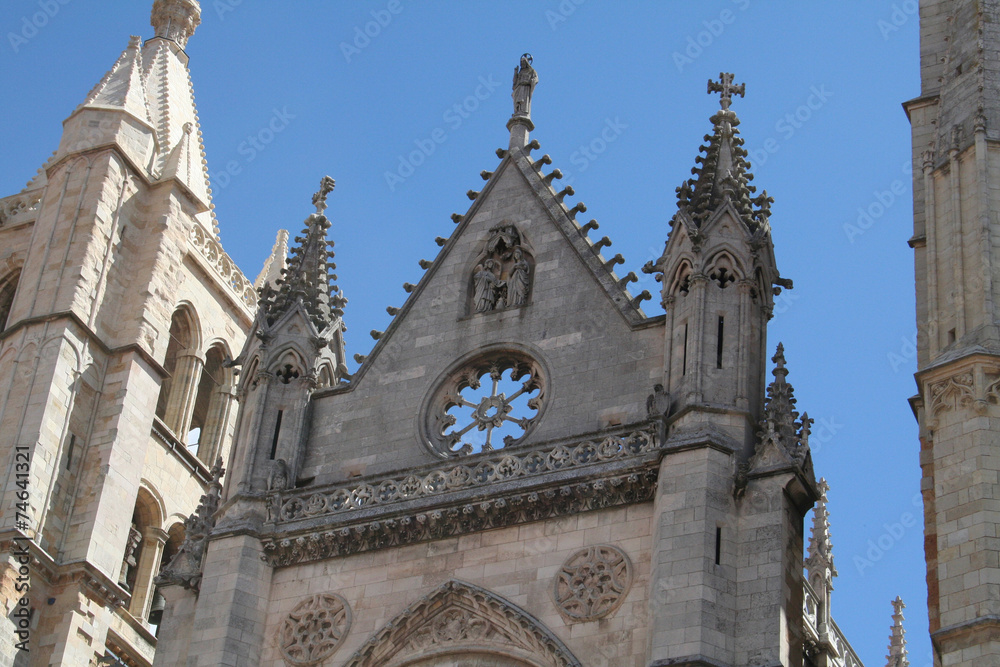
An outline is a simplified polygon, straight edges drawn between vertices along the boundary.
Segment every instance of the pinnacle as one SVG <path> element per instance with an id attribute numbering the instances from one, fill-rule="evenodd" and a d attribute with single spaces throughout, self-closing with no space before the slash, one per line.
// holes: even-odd
<path id="1" fill-rule="evenodd" d="M 703 154 L 696 157 L 696 165 L 691 171 L 694 178 L 686 180 L 676 189 L 679 208 L 688 212 L 697 224 L 701 224 L 720 206 L 727 200 L 733 205 L 751 232 L 765 224 L 770 214 L 770 204 L 774 202 L 765 191 L 755 197 L 756 188 L 749 183 L 753 180 L 743 140 L 736 129 L 740 122 L 736 114 L 730 108 L 733 95 L 744 96 L 745 84 L 734 85 L 732 73 L 720 73 L 720 82 L 708 80 L 708 93 L 717 92 L 721 94 L 721 109 L 710 118 L 713 124 L 713 133 L 705 135 L 705 144 L 698 150 Z"/>
<path id="2" fill-rule="evenodd" d="M 813 511 L 813 522 L 809 541 L 806 565 L 810 572 L 815 569 L 820 570 L 829 570 L 829 576 L 836 576 L 837 572 L 833 564 L 832 545 L 830 531 L 829 513 L 827 507 L 829 486 L 825 478 L 821 478 L 818 485 L 820 496 Z"/>
<path id="3" fill-rule="evenodd" d="M 323 213 L 327 207 L 327 196 L 334 188 L 334 180 L 326 175 L 321 182 L 319 191 L 313 195 L 312 202 L 317 210 L 306 219 L 306 228 L 294 240 L 295 245 L 290 249 L 285 269 L 281 271 L 282 277 L 276 280 L 277 290 L 267 283 L 260 286 L 260 305 L 265 314 L 268 324 L 272 324 L 297 303 L 302 303 L 310 319 L 319 331 L 323 330 L 343 314 L 342 308 L 348 302 L 337 286 L 329 282 L 337 277 L 330 272 L 337 267 L 332 261 L 334 255 L 332 241 L 328 241 L 326 233 L 332 224 Z"/>
<path id="4" fill-rule="evenodd" d="M 904 617 L 902 611 L 906 606 L 898 595 L 891 603 L 893 608 L 891 632 L 886 667 L 909 667 L 909 662 L 907 656 L 905 633 L 903 626 Z"/>

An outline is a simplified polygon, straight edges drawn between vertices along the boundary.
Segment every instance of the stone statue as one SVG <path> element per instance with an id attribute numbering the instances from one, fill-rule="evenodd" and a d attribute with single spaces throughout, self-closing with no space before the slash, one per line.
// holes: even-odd
<path id="1" fill-rule="evenodd" d="M 507 295 L 506 306 L 511 307 L 522 306 L 526 304 L 529 290 L 529 265 L 520 246 L 513 249 L 513 263 L 507 285 Z"/>
<path id="2" fill-rule="evenodd" d="M 514 116 L 530 117 L 530 106 L 532 93 L 538 80 L 537 74 L 531 65 L 532 59 L 530 54 L 525 53 L 521 56 L 519 68 L 515 66 L 512 96 L 514 104 Z"/>
<path id="3" fill-rule="evenodd" d="M 130 527 L 119 580 L 119 584 L 130 591 L 135 578 L 134 571 L 138 563 L 136 556 L 136 552 L 142 540 L 142 536 L 133 521 Z"/>
<path id="4" fill-rule="evenodd" d="M 495 272 L 497 264 L 492 258 L 488 258 L 481 264 L 477 266 L 474 277 L 475 283 L 475 292 L 474 299 L 476 312 L 487 312 L 492 310 L 496 307 L 498 291 L 506 284 L 499 280 Z"/>
<path id="5" fill-rule="evenodd" d="M 281 491 L 286 489 L 288 484 L 287 477 L 287 466 L 284 460 L 279 458 L 273 461 L 267 484 L 268 486 L 268 491 Z"/>

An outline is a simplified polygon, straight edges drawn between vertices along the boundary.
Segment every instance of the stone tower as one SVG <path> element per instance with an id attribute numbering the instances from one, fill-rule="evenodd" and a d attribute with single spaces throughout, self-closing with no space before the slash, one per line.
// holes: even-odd
<path id="1" fill-rule="evenodd" d="M 1000 463 L 1000 340 L 996 297 L 1000 281 L 999 221 L 1000 195 L 995 187 L 1000 159 L 1000 56 L 994 47 L 1000 40 L 1000 4 L 994 0 L 923 0 L 920 4 L 921 95 L 904 105 L 912 126 L 914 209 L 914 233 L 910 242 L 915 254 L 918 343 L 917 395 L 910 400 L 920 427 L 930 632 L 938 664 L 949 666 L 995 664 L 1000 660 L 1000 643 L 996 638 L 1000 615 L 1000 547 L 996 539 L 1000 494 L 997 479 Z"/>
<path id="2" fill-rule="evenodd" d="M 240 367 L 240 410 L 224 490 L 216 467 L 211 488 L 187 523 L 189 536 L 158 580 L 168 602 L 154 664 L 390 667 L 581 667 L 861 665 L 829 615 L 833 570 L 824 492 L 815 481 L 808 444 L 810 419 L 798 413 L 781 344 L 768 383 L 766 330 L 776 289 L 792 286 L 775 269 L 767 194 L 755 194 L 731 102 L 742 90 L 727 73 L 708 88 L 723 95 L 693 177 L 678 189 L 678 209 L 657 234 L 669 235 L 663 255 L 645 268 L 661 280 L 665 315 L 648 315 L 626 287 L 635 277 L 613 272 L 625 258 L 601 254 L 611 239 L 588 237 L 598 223 L 575 220 L 587 207 L 565 201 L 574 191 L 555 184 L 563 175 L 540 150 L 530 112 L 539 75 L 526 53 L 514 71 L 509 136 L 466 213 L 453 215 L 454 228 L 415 285 L 385 331 L 373 331 L 374 347 L 350 376 L 343 361 L 344 298 L 331 282 L 325 209 L 333 181 L 325 178 L 283 275 L 262 291 L 251 338 L 231 364 Z M 803 561 L 803 516 L 821 498 L 808 561 Z"/>
<path id="3" fill-rule="evenodd" d="M 144 42 L 136 36 L 107 73 L 65 121 L 60 145 L 23 191 L 0 200 L 0 452 L 4 458 L 3 499 L 5 509 L 0 515 L 3 560 L 0 564 L 0 664 L 64 665 L 87 666 L 109 654 L 130 665 L 151 663 L 162 599 L 152 581 L 162 562 L 178 550 L 185 537 L 184 521 L 211 487 L 211 462 L 228 455 L 236 413 L 235 377 L 224 361 L 241 348 L 256 305 L 256 291 L 222 249 L 218 238 L 185 48 L 201 18 L 196 0 L 155 0 L 151 20 L 156 35 Z M 30 654 L 14 651 L 21 622 L 30 625 Z M 17 592 L 21 565 L 29 568 L 30 596 Z"/>

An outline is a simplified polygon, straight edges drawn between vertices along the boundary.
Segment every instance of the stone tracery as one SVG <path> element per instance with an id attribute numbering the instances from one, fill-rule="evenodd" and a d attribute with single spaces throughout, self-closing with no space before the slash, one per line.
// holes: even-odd
<path id="1" fill-rule="evenodd" d="M 444 455 L 467 454 L 479 451 L 489 451 L 511 445 L 521 440 L 537 419 L 544 402 L 545 382 L 538 363 L 523 353 L 504 351 L 486 355 L 452 372 L 439 387 L 426 415 L 429 442 L 437 453 Z"/>
<path id="2" fill-rule="evenodd" d="M 345 599 L 334 593 L 312 595 L 298 603 L 289 614 L 280 627 L 278 640 L 282 656 L 287 664 L 296 666 L 315 665 L 336 651 L 349 631 L 352 620 L 350 608 Z"/>
<path id="3" fill-rule="evenodd" d="M 617 609 L 625 599 L 632 582 L 632 566 L 626 554 L 620 549 L 611 545 L 599 545 L 581 549 L 568 558 L 555 577 L 554 588 L 554 597 L 558 610 L 573 620 L 589 621 L 605 617 Z"/>
<path id="4" fill-rule="evenodd" d="M 516 658 L 547 667 L 579 667 L 580 663 L 559 640 L 533 617 L 500 596 L 474 585 L 453 579 L 404 610 L 371 637 L 346 663 L 347 667 L 396 667 L 410 662 L 414 655 L 488 653 Z"/>

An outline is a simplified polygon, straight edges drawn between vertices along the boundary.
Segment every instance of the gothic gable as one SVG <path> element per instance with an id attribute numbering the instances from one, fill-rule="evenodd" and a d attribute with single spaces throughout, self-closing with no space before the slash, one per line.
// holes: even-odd
<path id="1" fill-rule="evenodd" d="M 356 651 L 346 663 L 346 667 L 401 667 L 412 665 L 416 658 L 422 666 L 427 659 L 442 656 L 479 654 L 509 657 L 512 665 L 529 665 L 533 667 L 579 667 L 581 663 L 570 653 L 566 646 L 535 618 L 504 598 L 477 586 L 453 579 L 418 601 L 393 618 Z"/>

